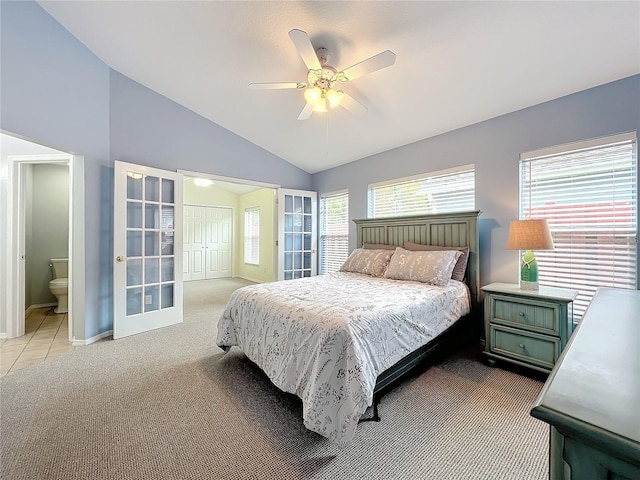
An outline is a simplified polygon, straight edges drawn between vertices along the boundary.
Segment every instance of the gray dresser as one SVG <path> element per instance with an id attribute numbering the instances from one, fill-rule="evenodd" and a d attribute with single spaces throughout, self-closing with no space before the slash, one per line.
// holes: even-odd
<path id="1" fill-rule="evenodd" d="M 550 424 L 550 478 L 568 480 L 640 480 L 640 291 L 607 288 L 598 290 L 582 320 L 558 362 L 554 367 L 532 409 L 531 415 Z"/>

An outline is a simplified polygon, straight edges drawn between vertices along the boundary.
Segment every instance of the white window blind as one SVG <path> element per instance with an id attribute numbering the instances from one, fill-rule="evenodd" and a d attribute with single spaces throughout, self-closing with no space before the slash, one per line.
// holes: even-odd
<path id="1" fill-rule="evenodd" d="M 541 285 L 570 288 L 580 292 L 574 304 L 574 321 L 580 320 L 598 286 L 637 289 L 637 156 L 635 134 L 604 138 L 597 145 L 592 141 L 570 146 L 564 152 L 559 149 L 523 154 L 520 164 L 520 206 L 521 218 L 547 218 L 555 244 L 555 250 L 535 252 L 539 268 L 539 280 Z"/>
<path id="2" fill-rule="evenodd" d="M 259 207 L 254 207 L 252 208 L 245 209 L 244 224 L 244 263 L 254 265 L 259 265 L 260 261 L 259 257 L 260 247 L 260 212 Z"/>
<path id="3" fill-rule="evenodd" d="M 349 222 L 348 199 L 348 192 L 339 192 L 320 195 L 320 273 L 325 274 L 338 271 L 348 256 Z"/>
<path id="4" fill-rule="evenodd" d="M 475 209 L 475 165 L 467 165 L 457 169 L 432 173 L 409 178 L 400 179 L 368 186 L 368 218 L 374 218 L 396 216 L 467 211 Z"/>

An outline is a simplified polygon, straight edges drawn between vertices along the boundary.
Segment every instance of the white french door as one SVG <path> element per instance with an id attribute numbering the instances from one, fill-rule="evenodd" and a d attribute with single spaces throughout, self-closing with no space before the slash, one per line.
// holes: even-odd
<path id="1" fill-rule="evenodd" d="M 139 165 L 115 161 L 114 222 L 114 322 L 113 335 L 115 339 L 182 322 L 183 318 L 182 245 L 182 228 L 182 174 Z"/>
<path id="2" fill-rule="evenodd" d="M 278 189 L 278 196 L 278 280 L 286 280 L 317 275 L 317 193 L 309 191 Z"/>

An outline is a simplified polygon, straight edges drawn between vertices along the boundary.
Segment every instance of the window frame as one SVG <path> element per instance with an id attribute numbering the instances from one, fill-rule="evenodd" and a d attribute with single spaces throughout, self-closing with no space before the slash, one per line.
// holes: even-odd
<path id="1" fill-rule="evenodd" d="M 259 205 L 254 207 L 247 207 L 244 211 L 244 220 L 243 243 L 244 241 L 243 261 L 245 265 L 260 266 L 260 209 Z M 257 226 L 253 224 L 253 228 L 257 228 L 257 235 L 251 235 L 251 227 L 254 220 L 257 220 Z M 253 257 L 255 252 L 256 258 Z"/>
<path id="2" fill-rule="evenodd" d="M 638 289 L 639 256 L 638 251 L 638 183 L 637 138 L 636 131 L 550 147 L 522 153 L 519 162 L 519 218 L 547 218 L 556 248 L 552 251 L 536 251 L 540 285 L 578 290 L 579 294 L 573 306 L 575 322 L 581 318 L 598 287 L 609 287 Z M 620 158 L 622 163 L 616 166 L 617 148 L 631 151 Z M 612 168 L 603 170 L 599 165 L 605 162 L 612 163 Z M 600 164 L 596 161 L 598 150 L 603 156 Z M 562 162 L 555 170 L 551 167 L 554 161 Z M 580 168 L 585 169 L 588 164 L 589 170 L 580 173 Z M 532 168 L 538 168 L 539 172 L 532 173 Z M 561 175 L 563 168 L 567 171 L 565 176 Z M 616 171 L 616 175 L 604 175 Z"/>
<path id="3" fill-rule="evenodd" d="M 340 191 L 327 192 L 320 195 L 319 222 L 319 247 L 320 251 L 319 260 L 319 274 L 325 274 L 332 273 L 338 270 L 349 254 L 349 230 L 350 226 L 349 213 L 349 189 L 338 190 Z M 325 211 L 325 201 L 328 199 L 336 199 L 343 196 L 345 199 L 346 222 L 341 224 L 344 229 L 341 233 L 331 234 L 326 233 L 327 222 L 328 218 Z M 327 239 L 337 239 L 336 244 L 340 244 L 339 251 L 332 251 L 334 259 L 330 261 L 327 257 L 328 253 Z"/>
<path id="4" fill-rule="evenodd" d="M 378 218 L 443 213 L 451 213 L 475 210 L 475 164 L 465 164 L 457 167 L 424 173 L 416 175 L 388 180 L 367 185 L 367 218 Z M 421 201 L 402 203 L 391 208 L 381 206 L 379 214 L 376 207 L 376 190 L 399 186 L 406 186 L 410 188 L 425 189 L 432 190 L 424 194 L 433 202 L 432 207 L 427 204 L 427 208 L 414 208 L 422 205 Z M 460 186 L 471 181 L 471 191 L 466 200 L 472 197 L 472 202 L 463 207 L 455 208 L 446 208 L 450 205 L 464 204 L 460 199 Z M 448 193 L 444 189 L 452 182 L 447 182 L 447 178 L 451 178 L 457 175 L 462 176 L 457 180 L 461 185 L 455 189 L 457 199 L 453 201 L 446 201 Z M 435 194 L 443 197 L 440 204 L 432 198 Z M 463 176 L 470 175 L 470 179 Z"/>

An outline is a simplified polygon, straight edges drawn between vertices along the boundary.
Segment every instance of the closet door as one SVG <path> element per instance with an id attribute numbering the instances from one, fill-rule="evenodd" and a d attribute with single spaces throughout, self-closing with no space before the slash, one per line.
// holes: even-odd
<path id="1" fill-rule="evenodd" d="M 205 243 L 206 225 L 205 207 L 189 205 L 185 205 L 184 210 L 184 268 L 183 281 L 205 279 L 206 241 Z"/>
<path id="2" fill-rule="evenodd" d="M 233 220 L 232 209 L 228 208 L 217 207 L 207 208 L 206 219 L 206 268 L 205 277 L 208 279 L 230 277 L 232 276 L 232 232 Z"/>

